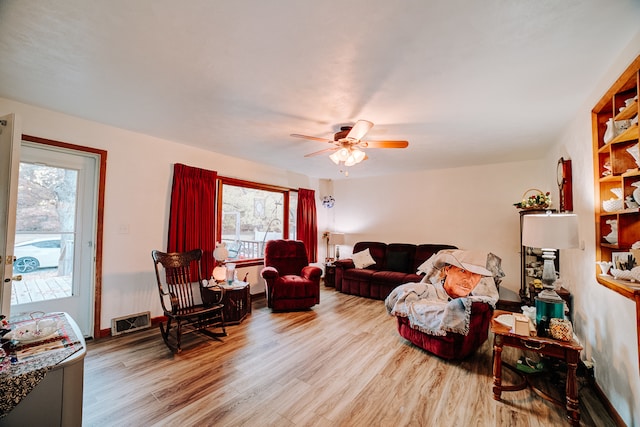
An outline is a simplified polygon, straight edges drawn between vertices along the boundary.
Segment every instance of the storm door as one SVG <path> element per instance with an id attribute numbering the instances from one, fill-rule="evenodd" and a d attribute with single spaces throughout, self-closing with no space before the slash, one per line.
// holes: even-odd
<path id="1" fill-rule="evenodd" d="M 65 311 L 74 318 L 85 336 L 91 336 L 93 330 L 95 235 L 96 220 L 97 160 L 95 156 L 51 146 L 22 141 L 19 170 L 13 274 L 22 276 L 22 280 L 13 282 L 11 298 L 11 313 L 41 311 L 46 312 Z"/>

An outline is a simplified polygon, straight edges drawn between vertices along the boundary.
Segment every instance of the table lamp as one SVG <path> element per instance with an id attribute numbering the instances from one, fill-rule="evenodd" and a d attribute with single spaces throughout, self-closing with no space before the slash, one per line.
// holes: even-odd
<path id="1" fill-rule="evenodd" d="M 330 245 L 335 245 L 335 259 L 338 260 L 340 255 L 339 250 L 339 245 L 344 244 L 344 233 L 335 233 L 333 232 L 329 234 L 328 243 Z"/>
<path id="2" fill-rule="evenodd" d="M 225 281 L 227 274 L 227 270 L 225 262 L 229 254 L 225 242 L 217 244 L 213 252 L 213 256 L 217 264 L 215 268 L 213 269 L 212 276 L 215 281 L 219 283 Z"/>
<path id="3" fill-rule="evenodd" d="M 538 324 L 542 321 L 548 322 L 552 318 L 564 318 L 564 302 L 554 289 L 554 283 L 557 279 L 555 268 L 555 250 L 577 248 L 579 244 L 578 237 L 578 223 L 576 214 L 553 214 L 548 210 L 546 214 L 531 214 L 523 216 L 522 245 L 542 249 L 544 262 L 542 275 L 543 289 L 536 298 L 536 320 Z"/>

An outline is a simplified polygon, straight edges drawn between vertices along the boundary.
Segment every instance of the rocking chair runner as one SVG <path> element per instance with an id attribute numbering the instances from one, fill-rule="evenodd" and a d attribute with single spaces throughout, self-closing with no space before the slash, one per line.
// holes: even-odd
<path id="1" fill-rule="evenodd" d="M 187 252 L 181 253 L 164 253 L 156 250 L 152 251 L 158 289 L 164 314 L 167 318 L 166 327 L 162 321 L 159 326 L 163 340 L 172 351 L 180 353 L 181 349 L 181 338 L 183 333 L 198 331 L 215 338 L 226 335 L 224 321 L 222 300 L 224 293 L 224 289 L 216 285 L 205 289 L 207 282 L 202 280 L 201 267 L 202 249 L 198 249 Z M 196 301 L 194 294 L 195 283 L 191 280 L 197 278 L 202 303 Z M 214 333 L 206 328 L 220 326 L 223 333 Z"/>

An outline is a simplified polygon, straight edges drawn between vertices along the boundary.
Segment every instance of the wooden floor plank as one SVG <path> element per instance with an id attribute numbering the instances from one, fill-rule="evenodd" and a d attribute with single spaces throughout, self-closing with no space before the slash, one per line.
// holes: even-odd
<path id="1" fill-rule="evenodd" d="M 453 425 L 476 426 L 533 426 L 566 425 L 565 410 L 542 400 L 529 390 L 503 393 L 503 401 L 494 401 L 492 394 L 492 336 L 471 358 L 458 362 L 444 361 L 412 345 L 398 335 L 394 318 L 387 315 L 382 302 L 343 294 L 324 287 L 321 293 L 321 303 L 308 312 L 272 313 L 261 300 L 254 301 L 252 313 L 241 324 L 228 326 L 228 336 L 215 340 L 199 334 L 190 334 L 185 339 L 182 353 L 175 355 L 166 348 L 157 328 L 89 342 L 85 363 L 84 426 L 175 426 L 430 426 Z M 583 425 L 614 425 L 590 389 L 582 384 L 580 391 Z M 504 348 L 505 360 L 519 357 L 514 349 Z M 518 380 L 505 371 L 505 382 Z"/>

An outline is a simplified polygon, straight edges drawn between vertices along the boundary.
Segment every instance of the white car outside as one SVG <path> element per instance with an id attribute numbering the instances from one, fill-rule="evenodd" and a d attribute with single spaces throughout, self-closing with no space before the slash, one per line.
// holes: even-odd
<path id="1" fill-rule="evenodd" d="M 60 238 L 47 238 L 31 240 L 14 245 L 14 255 L 17 259 L 14 263 L 14 270 L 19 273 L 26 273 L 34 271 L 39 268 L 43 268 L 58 267 L 60 256 Z"/>

